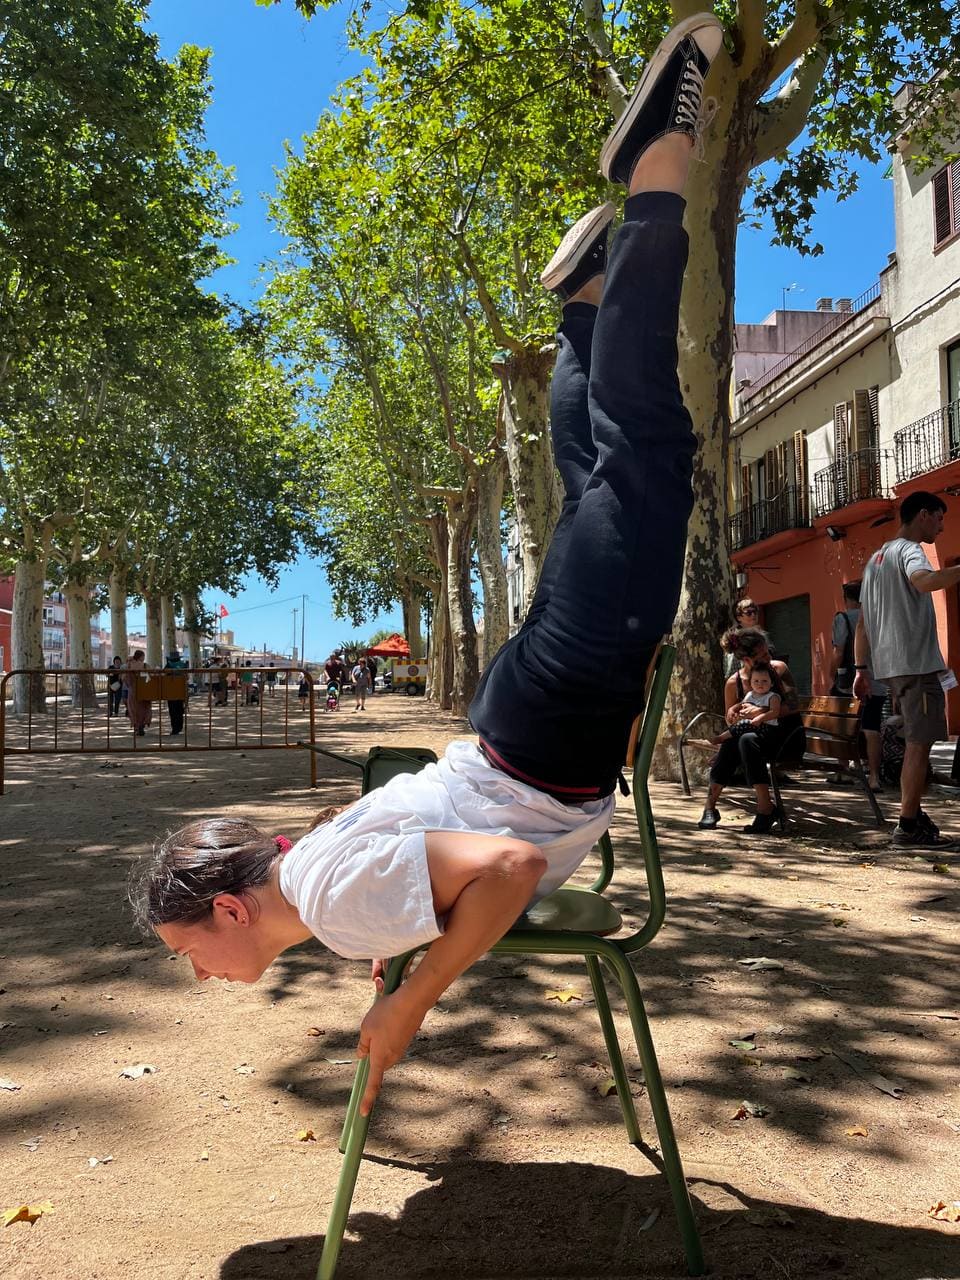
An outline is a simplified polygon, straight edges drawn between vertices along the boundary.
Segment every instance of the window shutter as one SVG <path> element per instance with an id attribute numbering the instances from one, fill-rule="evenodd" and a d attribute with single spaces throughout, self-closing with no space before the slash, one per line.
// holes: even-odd
<path id="1" fill-rule="evenodd" d="M 807 463 L 807 453 L 806 430 L 799 430 L 793 434 L 792 438 L 794 462 L 794 472 L 797 494 L 797 508 L 798 524 L 807 524 L 809 520 L 809 487 Z"/>
<path id="2" fill-rule="evenodd" d="M 854 406 L 852 440 L 852 451 L 856 452 L 874 447 L 872 424 L 872 416 L 870 402 L 870 391 L 857 389 L 855 393 L 853 402 Z"/>
<path id="3" fill-rule="evenodd" d="M 839 462 L 847 456 L 849 449 L 849 419 L 847 403 L 840 403 L 835 405 L 834 412 L 834 453 L 835 461 Z"/>
<path id="4" fill-rule="evenodd" d="M 776 450 L 771 448 L 766 451 L 764 457 L 764 468 L 766 491 L 764 496 L 768 499 L 775 496 L 779 489 L 779 480 L 776 471 Z"/>
<path id="5" fill-rule="evenodd" d="M 934 175 L 932 182 L 934 209 L 934 246 L 936 247 L 950 236 L 952 227 L 951 206 L 950 176 L 948 168 L 944 167 Z"/>
<path id="6" fill-rule="evenodd" d="M 741 503 L 741 510 L 744 510 L 752 505 L 753 498 L 752 495 L 753 488 L 752 481 L 752 467 L 748 464 L 741 466 L 741 491 L 740 495 Z"/>
<path id="7" fill-rule="evenodd" d="M 951 228 L 952 233 L 956 233 L 960 228 L 960 163 L 954 161 L 950 166 L 950 184 Z"/>
<path id="8" fill-rule="evenodd" d="M 879 418 L 878 397 L 879 387 L 876 385 L 869 388 L 868 393 L 871 422 L 871 428 L 875 440 L 878 444 L 879 432 Z"/>

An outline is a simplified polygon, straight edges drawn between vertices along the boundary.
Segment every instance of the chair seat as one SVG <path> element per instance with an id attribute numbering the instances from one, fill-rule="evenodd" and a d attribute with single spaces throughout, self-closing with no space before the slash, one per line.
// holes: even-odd
<path id="1" fill-rule="evenodd" d="M 607 900 L 595 892 L 574 887 L 565 887 L 555 891 L 528 909 L 515 924 L 512 931 L 529 931 L 540 930 L 580 932 L 603 936 L 613 934 L 620 930 L 622 923 L 619 911 Z"/>

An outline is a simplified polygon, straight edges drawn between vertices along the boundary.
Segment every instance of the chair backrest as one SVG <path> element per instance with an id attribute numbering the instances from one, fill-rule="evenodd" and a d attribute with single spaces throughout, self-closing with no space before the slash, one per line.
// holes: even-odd
<path id="1" fill-rule="evenodd" d="M 435 752 L 428 748 L 420 747 L 406 747 L 400 748 L 375 746 L 371 749 L 364 764 L 361 790 L 362 794 L 381 786 L 397 775 L 405 773 L 416 773 L 429 763 L 435 763 L 438 758 Z"/>
<path id="2" fill-rule="evenodd" d="M 619 944 L 628 953 L 646 946 L 659 930 L 663 922 L 666 906 L 661 863 L 648 786 L 649 774 L 677 651 L 670 645 L 662 645 L 648 687 L 646 704 L 637 740 L 633 771 L 633 798 L 644 860 L 649 900 L 647 919 L 639 930 Z"/>

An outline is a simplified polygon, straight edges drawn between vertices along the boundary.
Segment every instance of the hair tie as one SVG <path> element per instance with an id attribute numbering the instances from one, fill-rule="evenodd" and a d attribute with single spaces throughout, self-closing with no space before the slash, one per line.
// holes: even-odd
<path id="1" fill-rule="evenodd" d="M 281 855 L 285 855 L 292 847 L 292 841 L 282 835 L 278 835 L 274 837 L 274 842 L 278 851 Z"/>

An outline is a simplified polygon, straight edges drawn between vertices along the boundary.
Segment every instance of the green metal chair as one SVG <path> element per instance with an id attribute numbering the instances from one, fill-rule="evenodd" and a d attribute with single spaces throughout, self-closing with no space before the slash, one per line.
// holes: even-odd
<path id="1" fill-rule="evenodd" d="M 664 646 L 657 660 L 634 756 L 633 793 L 648 886 L 649 904 L 646 921 L 628 938 L 612 939 L 622 926 L 619 911 L 600 895 L 613 875 L 613 849 L 607 834 L 599 844 L 603 869 L 590 889 L 564 887 L 548 896 L 527 912 L 491 950 L 500 954 L 582 955 L 585 959 L 629 1141 L 639 1145 L 641 1134 L 605 985 L 605 973 L 616 981 L 625 999 L 639 1055 L 690 1275 L 703 1276 L 705 1267 L 698 1231 L 690 1202 L 659 1067 L 631 956 L 647 945 L 659 931 L 665 915 L 665 893 L 647 779 L 676 652 Z M 368 1062 L 362 1059 L 357 1066 L 339 1146 L 344 1158 L 317 1273 L 318 1280 L 333 1280 L 371 1117 L 359 1116 L 358 1107 L 367 1082 Z M 395 773 L 420 767 L 435 755 L 422 749 L 375 748 L 365 763 L 342 756 L 334 757 L 364 770 L 364 790 L 380 784 Z M 384 994 L 397 990 L 413 951 L 392 959 L 385 975 Z"/>

